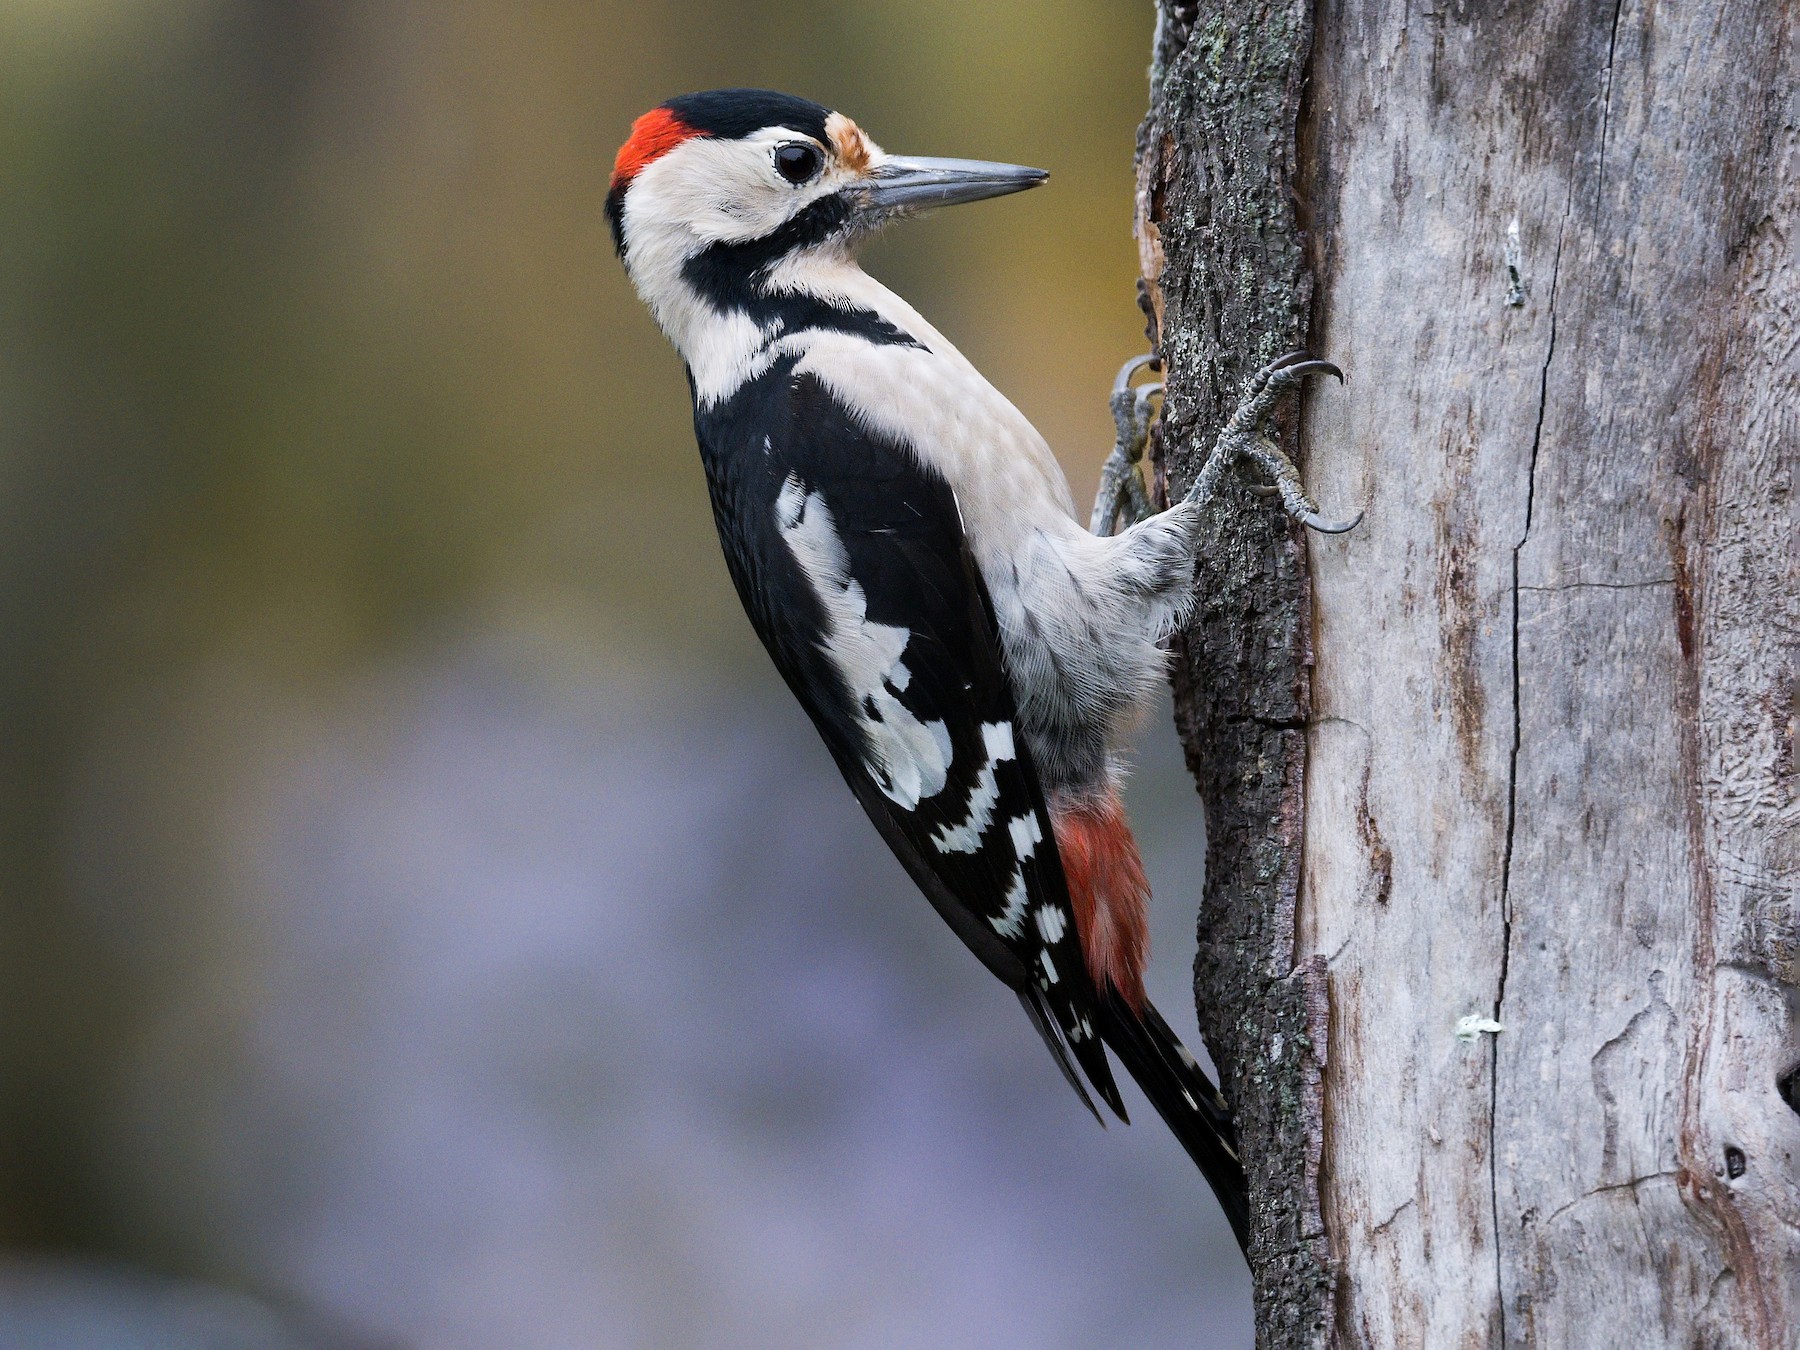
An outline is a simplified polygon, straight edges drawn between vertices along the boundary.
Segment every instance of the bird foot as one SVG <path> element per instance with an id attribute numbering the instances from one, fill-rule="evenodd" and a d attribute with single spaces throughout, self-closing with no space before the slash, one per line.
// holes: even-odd
<path id="1" fill-rule="evenodd" d="M 1335 364 L 1296 350 L 1276 359 L 1252 377 L 1238 406 L 1224 428 L 1186 499 L 1189 503 L 1201 503 L 1212 497 L 1224 468 L 1231 462 L 1243 458 L 1261 467 L 1273 480 L 1273 486 L 1251 489 L 1279 497 L 1284 511 L 1302 524 L 1323 534 L 1346 533 L 1362 521 L 1363 513 L 1344 523 L 1327 520 L 1306 492 L 1296 467 L 1267 434 L 1266 423 L 1283 394 L 1300 386 L 1311 375 L 1330 375 L 1343 382 L 1343 373 Z"/>
<path id="2" fill-rule="evenodd" d="M 1164 388 L 1159 381 L 1133 387 L 1131 381 L 1140 370 L 1157 364 L 1158 358 L 1149 354 L 1134 357 L 1122 367 L 1114 382 L 1108 403 L 1115 423 L 1115 445 L 1104 464 L 1090 522 L 1090 532 L 1107 537 L 1134 524 L 1153 513 L 1140 466 L 1155 416 L 1150 403 Z"/>

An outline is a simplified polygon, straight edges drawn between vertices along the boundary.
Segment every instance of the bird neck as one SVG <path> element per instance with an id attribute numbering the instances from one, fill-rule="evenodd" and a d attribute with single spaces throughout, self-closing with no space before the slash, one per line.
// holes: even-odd
<path id="1" fill-rule="evenodd" d="M 704 406 L 728 396 L 784 353 L 800 354 L 822 333 L 843 334 L 877 346 L 903 346 L 948 353 L 954 350 L 910 305 L 863 270 L 844 249 L 808 249 L 770 258 L 744 245 L 717 245 L 684 252 L 657 246 L 660 240 L 641 250 L 635 242 L 627 257 L 633 280 L 657 321 L 688 365 L 697 401 Z"/>

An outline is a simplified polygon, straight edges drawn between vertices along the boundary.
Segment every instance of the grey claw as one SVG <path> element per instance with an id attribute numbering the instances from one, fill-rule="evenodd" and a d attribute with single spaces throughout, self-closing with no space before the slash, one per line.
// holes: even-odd
<path id="1" fill-rule="evenodd" d="M 1121 394 L 1129 387 L 1132 378 L 1139 370 L 1159 363 L 1155 354 L 1147 353 L 1133 358 L 1123 366 L 1116 377 L 1112 392 L 1115 396 Z"/>
<path id="2" fill-rule="evenodd" d="M 1310 352 L 1302 348 L 1283 354 L 1264 368 L 1269 374 L 1299 362 L 1313 359 Z"/>
<path id="3" fill-rule="evenodd" d="M 1328 374 L 1338 379 L 1340 383 L 1345 383 L 1345 376 L 1339 367 L 1329 361 L 1313 358 L 1302 353 L 1303 359 L 1281 368 L 1281 373 L 1294 381 L 1312 374 Z"/>
<path id="4" fill-rule="evenodd" d="M 1320 533 L 1334 535 L 1346 533 L 1357 527 L 1363 519 L 1366 512 L 1360 512 L 1352 519 L 1346 522 L 1332 522 L 1326 520 L 1316 512 L 1308 512 L 1296 517 L 1303 525 Z"/>

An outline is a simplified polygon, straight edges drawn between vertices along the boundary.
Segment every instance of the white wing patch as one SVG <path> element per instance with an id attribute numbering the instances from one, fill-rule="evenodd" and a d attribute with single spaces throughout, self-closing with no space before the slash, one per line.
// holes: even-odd
<path id="1" fill-rule="evenodd" d="M 939 852 L 975 853 L 980 847 L 982 837 L 991 823 L 993 810 L 999 794 L 996 778 L 996 764 L 1013 758 L 1016 754 L 1011 723 L 989 723 L 982 726 L 982 733 L 987 759 L 970 794 L 968 814 L 960 824 L 942 827 L 934 836 L 933 841 Z"/>
<path id="2" fill-rule="evenodd" d="M 808 491 L 795 474 L 788 475 L 775 502 L 776 522 L 782 537 L 820 599 L 827 619 L 821 647 L 845 680 L 855 705 L 855 714 L 873 755 L 870 771 L 886 796 L 907 810 L 944 789 L 952 754 L 950 736 L 943 721 L 922 722 L 895 697 L 909 685 L 912 676 L 902 659 L 911 635 L 906 629 L 869 621 L 865 591 L 849 573 L 849 558 L 822 495 Z"/>

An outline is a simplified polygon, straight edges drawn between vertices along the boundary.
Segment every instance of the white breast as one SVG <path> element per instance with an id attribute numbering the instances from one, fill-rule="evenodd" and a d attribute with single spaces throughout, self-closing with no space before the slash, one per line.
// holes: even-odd
<path id="1" fill-rule="evenodd" d="M 808 333 L 798 370 L 816 376 L 835 397 L 886 438 L 911 446 L 922 460 L 941 473 L 955 491 L 977 559 L 992 585 L 996 569 L 1031 533 L 1044 532 L 1064 538 L 1085 533 L 1076 520 L 1068 481 L 1047 443 L 1027 419 L 940 333 L 901 298 L 850 263 L 826 270 L 810 266 L 804 277 L 808 290 L 875 313 L 921 342 L 921 347 L 874 344 L 844 333 Z"/>

